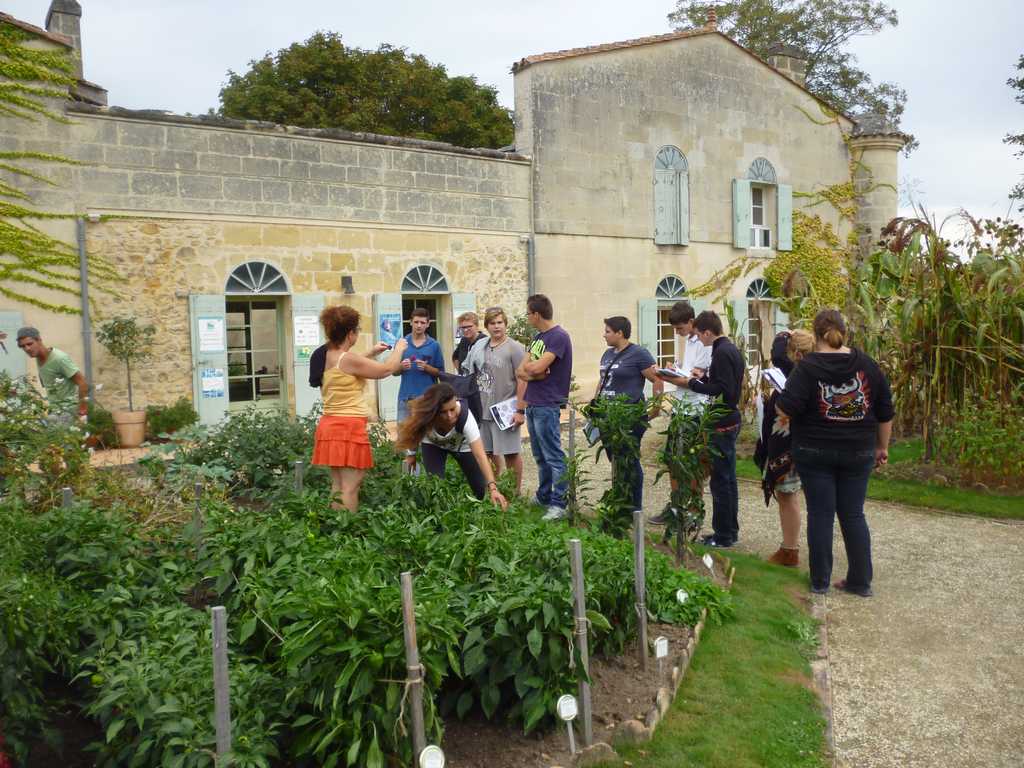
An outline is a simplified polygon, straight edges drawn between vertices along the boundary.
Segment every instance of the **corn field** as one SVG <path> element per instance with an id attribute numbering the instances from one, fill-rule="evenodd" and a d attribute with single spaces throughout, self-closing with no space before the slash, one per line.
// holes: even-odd
<path id="1" fill-rule="evenodd" d="M 1024 400 L 1024 229 L 1018 224 L 1000 219 L 977 221 L 963 214 L 970 232 L 955 244 L 939 236 L 939 227 L 922 213 L 918 218 L 895 218 L 883 232 L 882 247 L 854 269 L 849 312 L 856 335 L 855 342 L 880 362 L 889 377 L 898 406 L 898 426 L 903 432 L 923 435 L 926 461 L 934 455 L 936 430 L 954 424 L 966 410 L 979 406 L 1000 411 L 1001 418 L 1019 420 Z"/>

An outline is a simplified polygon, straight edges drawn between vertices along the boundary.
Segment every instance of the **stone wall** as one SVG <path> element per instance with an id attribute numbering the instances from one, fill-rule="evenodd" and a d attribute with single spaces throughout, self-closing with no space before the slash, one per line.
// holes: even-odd
<path id="1" fill-rule="evenodd" d="M 58 172 L 59 189 L 28 183 L 40 205 L 49 210 L 198 213 L 343 221 L 357 221 L 499 231 L 529 231 L 529 161 L 520 156 L 492 151 L 464 150 L 439 143 L 378 137 L 363 140 L 349 132 L 302 130 L 242 121 L 208 120 L 78 105 L 70 107 L 71 124 L 49 123 L 44 127 L 10 119 L 0 119 L 0 144 L 6 149 L 64 155 L 85 165 Z"/>
<path id="2" fill-rule="evenodd" d="M 371 318 L 373 292 L 398 292 L 404 274 L 416 264 L 429 263 L 439 268 L 458 291 L 476 292 L 479 309 L 501 303 L 513 314 L 524 312 L 526 295 L 526 252 L 517 235 L 427 232 L 340 225 L 156 219 L 109 220 L 88 226 L 88 249 L 115 262 L 126 282 L 119 296 L 96 295 L 96 313 L 101 317 L 128 313 L 159 328 L 153 358 L 132 376 L 136 401 L 143 404 L 168 403 L 192 392 L 192 356 L 190 345 L 188 294 L 220 293 L 231 270 L 244 261 L 259 260 L 274 264 L 287 276 L 293 293 L 324 292 L 327 305 L 345 303 Z M 122 366 L 95 344 L 95 379 L 105 385 L 100 399 L 107 408 L 126 405 Z M 291 323 L 286 318 L 285 366 L 292 402 L 295 385 L 290 365 Z M 356 294 L 342 295 L 340 281 L 340 274 L 352 275 Z M 365 349 L 371 345 L 372 322 L 365 321 Z M 286 297 L 280 308 L 290 319 L 291 302 Z M 451 339 L 443 339 L 444 345 L 451 351 Z"/>

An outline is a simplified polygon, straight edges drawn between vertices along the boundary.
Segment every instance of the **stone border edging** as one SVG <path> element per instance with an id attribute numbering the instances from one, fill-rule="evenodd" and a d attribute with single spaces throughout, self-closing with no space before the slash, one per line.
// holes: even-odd
<path id="1" fill-rule="evenodd" d="M 642 722 L 638 719 L 625 720 L 616 727 L 610 738 L 611 744 L 601 741 L 583 749 L 574 757 L 573 766 L 580 768 L 620 758 L 612 745 L 645 743 L 651 740 L 657 727 L 668 712 L 675 698 L 706 625 L 707 607 L 701 609 L 700 618 L 685 648 L 681 650 L 675 658 L 671 670 L 669 685 L 659 687 L 655 695 L 653 705 Z M 731 589 L 736 570 L 729 558 L 716 551 L 711 551 L 711 556 L 725 574 L 727 589 Z"/>
<path id="2" fill-rule="evenodd" d="M 812 617 L 819 622 L 818 633 L 818 647 L 815 658 L 810 664 L 812 672 L 814 688 L 820 700 L 826 724 L 825 732 L 826 756 L 834 767 L 838 765 L 838 757 L 835 749 L 833 711 L 833 696 L 830 678 L 827 623 L 829 611 L 824 596 L 812 598 L 811 613 Z"/>

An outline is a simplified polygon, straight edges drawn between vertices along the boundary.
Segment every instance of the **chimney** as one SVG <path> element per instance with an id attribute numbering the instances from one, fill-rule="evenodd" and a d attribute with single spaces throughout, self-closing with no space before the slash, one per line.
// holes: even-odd
<path id="1" fill-rule="evenodd" d="M 74 74 L 81 80 L 83 76 L 81 36 L 81 23 L 82 9 L 77 0 L 52 0 L 46 18 L 45 27 L 47 31 L 63 35 L 71 39 L 73 43 Z"/>
<path id="2" fill-rule="evenodd" d="M 767 53 L 767 62 L 773 67 L 800 86 L 804 86 L 806 82 L 806 68 L 807 64 L 805 54 L 799 49 L 794 46 L 778 43 L 770 47 Z"/>
<path id="3" fill-rule="evenodd" d="M 705 29 L 709 31 L 716 31 L 718 23 L 717 12 L 714 6 L 709 9 L 706 21 Z"/>

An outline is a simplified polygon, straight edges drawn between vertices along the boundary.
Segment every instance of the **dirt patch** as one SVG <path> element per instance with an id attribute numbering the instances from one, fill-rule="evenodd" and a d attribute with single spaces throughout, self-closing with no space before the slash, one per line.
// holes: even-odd
<path id="1" fill-rule="evenodd" d="M 501 722 L 488 722 L 479 713 L 469 715 L 465 721 L 452 720 L 446 723 L 444 745 L 448 765 L 454 768 L 549 768 L 553 765 L 568 765 L 571 761 L 566 727 L 560 723 L 550 725 L 542 732 L 524 736 L 520 727 Z M 592 684 L 593 728 L 595 741 L 610 741 L 615 728 L 625 720 L 638 719 L 642 722 L 653 705 L 658 688 L 671 686 L 671 664 L 665 663 L 660 674 L 656 660 L 650 657 L 646 673 L 641 668 L 635 644 L 621 657 L 592 659 Z M 649 624 L 649 636 L 652 640 L 660 635 L 669 639 L 670 658 L 676 657 L 692 635 L 692 628 L 660 624 Z M 577 723 L 576 738 L 578 748 L 582 743 L 581 732 Z M 578 695 L 576 690 L 566 692 Z"/>
<path id="2" fill-rule="evenodd" d="M 95 753 L 85 750 L 90 743 L 103 741 L 103 733 L 99 724 L 83 715 L 77 707 L 69 703 L 64 703 L 58 708 L 50 723 L 60 734 L 61 742 L 56 750 L 41 740 L 31 745 L 29 759 L 26 763 L 26 768 L 53 768 L 57 766 L 64 768 L 90 768 L 95 765 L 96 760 Z"/>
<path id="3" fill-rule="evenodd" d="M 721 560 L 717 558 L 713 560 L 713 570 L 709 570 L 703 560 L 703 556 L 698 556 L 684 546 L 683 553 L 683 567 L 688 570 L 710 579 L 714 584 L 726 590 L 730 587 L 728 576 L 723 567 Z M 660 539 L 650 545 L 657 551 L 675 560 L 676 554 L 675 539 L 668 543 Z M 728 557 L 727 553 L 722 557 Z"/>

